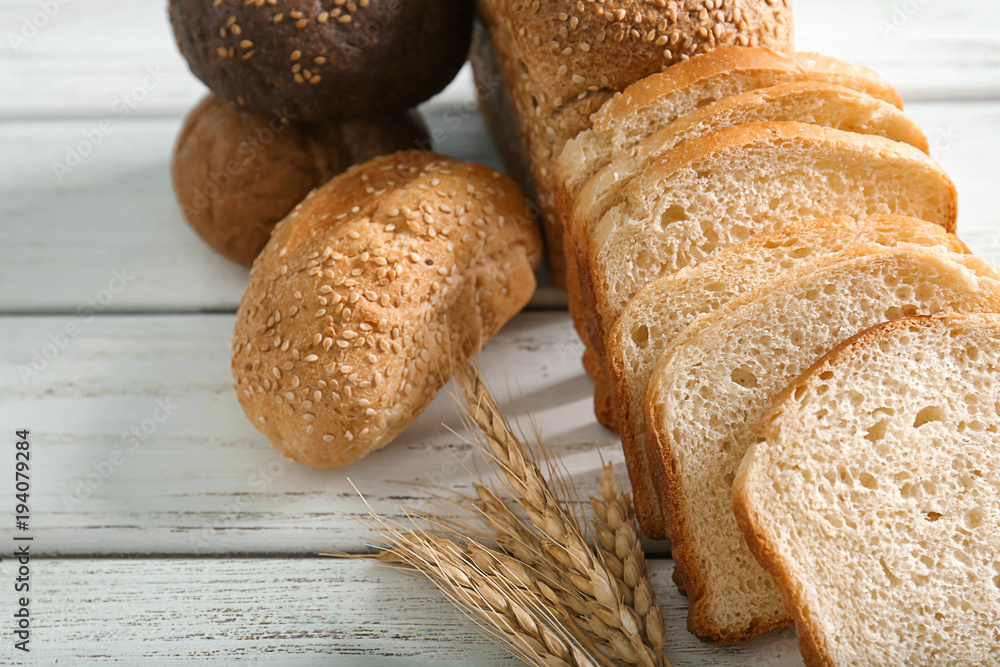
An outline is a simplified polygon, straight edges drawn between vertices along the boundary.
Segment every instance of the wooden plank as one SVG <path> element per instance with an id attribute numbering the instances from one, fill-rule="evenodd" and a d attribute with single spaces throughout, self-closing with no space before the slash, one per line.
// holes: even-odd
<path id="1" fill-rule="evenodd" d="M 111 0 L 61 2 L 51 18 L 41 14 L 38 0 L 7 0 L 0 12 L 2 31 L 0 42 L 0 89 L 17 93 L 0 97 L 0 117 L 25 118 L 78 116 L 105 117 L 123 96 L 144 98 L 130 112 L 138 116 L 181 115 L 194 104 L 205 88 L 191 75 L 176 49 L 162 0 L 145 0 L 122 3 Z M 1000 60 L 1000 4 L 986 0 L 958 4 L 917 0 L 840 0 L 834 3 L 821 0 L 795 0 L 797 48 L 824 52 L 875 67 L 899 88 L 907 99 L 984 98 L 1000 96 L 1000 82 L 994 74 Z M 468 99 L 470 89 L 467 77 L 438 97 L 439 103 L 448 104 Z M 157 81 L 146 93 L 138 93 L 150 68 L 159 74 Z"/>
<path id="2" fill-rule="evenodd" d="M 897 87 L 906 101 L 961 99 L 996 99 L 1000 94 L 1000 79 L 995 75 L 1000 59 L 1000 3 L 983 0 L 961 3 L 918 0 L 839 0 L 832 2 L 821 0 L 794 0 L 797 48 L 843 58 L 871 67 Z"/>
<path id="3" fill-rule="evenodd" d="M 0 122 L 0 143 L 12 158 L 0 163 L 0 247 L 0 284 L 9 287 L 0 293 L 0 312 L 74 312 L 93 298 L 100 312 L 235 310 L 247 281 L 247 270 L 219 256 L 206 246 L 183 219 L 172 190 L 170 162 L 180 120 L 132 118 L 113 124 L 111 133 L 102 133 L 93 120 Z M 425 115 L 439 151 L 461 159 L 501 166 L 478 113 L 473 107 L 462 106 L 444 111 L 429 110 Z M 565 296 L 551 287 L 543 267 L 539 273 L 540 288 L 532 304 L 545 307 L 565 305 Z M 92 153 L 78 161 L 73 157 L 94 144 L 88 136 L 100 138 Z"/>
<path id="4" fill-rule="evenodd" d="M 316 553 L 327 548 L 355 552 L 364 548 L 367 531 L 342 513 L 365 511 L 347 478 L 352 480 L 380 513 L 398 517 L 400 504 L 421 504 L 412 491 L 384 480 L 439 484 L 453 489 L 470 490 L 470 447 L 448 429 L 461 430 L 460 418 L 447 388 L 394 444 L 352 465 L 336 470 L 321 470 L 286 462 L 248 422 L 235 398 L 229 367 L 229 340 L 233 316 L 194 315 L 69 317 L 0 317 L 0 426 L 0 443 L 9 442 L 15 428 L 32 430 L 32 522 L 39 552 L 53 554 Z M 505 327 L 482 354 L 483 371 L 508 414 L 528 428 L 529 416 L 549 447 L 560 454 L 583 494 L 596 493 L 602 456 L 623 468 L 619 438 L 594 422 L 591 404 L 592 385 L 580 365 L 581 346 L 564 311 L 523 313 Z M 0 498 L 12 493 L 13 477 L 0 474 Z M 14 530 L 13 524 L 0 523 L 0 542 Z"/>
<path id="5" fill-rule="evenodd" d="M 0 163 L 0 233 L 0 286 L 0 312 L 73 312 L 90 299 L 100 299 L 101 312 L 235 310 L 246 283 L 246 271 L 209 251 L 182 219 L 175 201 L 169 176 L 169 160 L 179 121 L 169 119 L 129 119 L 119 124 L 90 157 L 58 183 L 51 163 L 64 160 L 67 147 L 81 140 L 93 121 L 0 122 L 0 143 L 14 158 Z M 936 145 L 935 154 L 957 182 L 961 198 L 961 231 L 970 246 L 995 262 L 1000 260 L 1000 241 L 995 222 L 1000 195 L 991 180 L 1000 170 L 1000 103 L 915 103 L 908 108 Z M 462 158 L 497 163 L 477 112 L 467 107 L 429 115 L 441 150 Z M 536 306 L 562 305 L 562 293 L 545 288 L 535 297 Z M 131 279 L 116 294 L 106 293 L 116 271 Z"/>
<path id="6" fill-rule="evenodd" d="M 384 569 L 369 561 L 311 559 L 96 559 L 32 560 L 31 565 L 31 664 L 89 665 L 154 663 L 158 665 L 229 664 L 235 661 L 300 666 L 328 664 L 373 665 L 520 665 L 481 638 L 430 583 Z M 671 560 L 652 561 L 655 588 L 663 606 L 668 632 L 665 653 L 675 666 L 704 665 L 791 667 L 802 664 L 793 630 L 776 631 L 742 646 L 721 648 L 706 646 L 685 631 L 686 604 L 670 580 Z M 6 558 L 0 566 L 0 576 L 5 583 L 14 580 L 16 563 Z M 15 611 L 13 594 L 0 598 L 0 612 L 9 620 Z M 0 654 L 17 658 L 8 632 Z"/>

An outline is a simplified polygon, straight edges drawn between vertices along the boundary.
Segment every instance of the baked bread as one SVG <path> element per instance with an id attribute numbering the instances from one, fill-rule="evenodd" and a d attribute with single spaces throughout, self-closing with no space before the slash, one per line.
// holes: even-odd
<path id="1" fill-rule="evenodd" d="M 970 253 L 964 243 L 939 225 L 904 216 L 870 216 L 855 219 L 848 217 L 804 221 L 755 237 L 717 253 L 702 263 L 649 283 L 633 297 L 611 330 L 606 347 L 609 374 L 614 387 L 623 447 L 632 487 L 637 515 L 645 534 L 658 539 L 667 537 L 646 455 L 642 402 L 646 383 L 661 351 L 698 317 L 713 312 L 733 299 L 747 293 L 803 263 L 821 257 L 849 253 L 855 244 L 940 246 L 954 253 Z"/>
<path id="2" fill-rule="evenodd" d="M 631 297 L 648 282 L 703 260 L 715 252 L 759 233 L 804 219 L 842 215 L 900 214 L 924 219 L 954 231 L 957 209 L 955 186 L 939 166 L 919 149 L 886 139 L 801 123 L 785 122 L 737 126 L 687 142 L 654 161 L 622 188 L 622 202 L 607 212 L 592 231 L 585 275 L 589 283 L 584 298 L 593 299 L 596 348 L 601 351 L 607 330 L 615 323 Z"/>
<path id="3" fill-rule="evenodd" d="M 566 144 L 557 161 L 556 180 L 563 210 L 568 213 L 574 199 L 586 182 L 615 157 L 630 150 L 657 130 L 708 103 L 748 91 L 796 81 L 809 81 L 834 84 L 875 97 L 902 109 L 902 101 L 897 91 L 873 70 L 843 60 L 808 52 L 778 53 L 771 50 L 732 47 L 719 49 L 638 81 L 616 96 L 593 115 L 591 128 L 582 132 Z"/>
<path id="4" fill-rule="evenodd" d="M 917 125 L 895 106 L 867 94 L 832 84 L 807 80 L 780 84 L 722 98 L 683 116 L 654 132 L 630 150 L 618 155 L 587 182 L 576 196 L 572 214 L 566 218 L 567 238 L 574 237 L 575 247 L 567 248 L 569 273 L 576 275 L 574 268 L 577 249 L 586 249 L 586 220 L 598 220 L 619 197 L 621 185 L 632 179 L 646 164 L 685 142 L 736 125 L 774 121 L 795 121 L 883 137 L 910 144 L 927 153 L 927 139 Z M 578 289 L 570 288 L 570 309 L 580 334 L 586 339 L 586 317 L 580 312 L 583 306 Z M 741 83 L 755 85 L 766 79 L 756 69 L 738 70 L 746 77 Z M 610 389 L 598 382 L 595 388 L 595 406 L 601 405 Z"/>
<path id="5" fill-rule="evenodd" d="M 975 257 L 915 247 L 891 249 L 871 246 L 850 251 L 852 256 L 825 257 L 734 300 L 692 324 L 663 350 L 648 381 L 643 405 L 647 431 L 647 453 L 668 528 L 675 565 L 682 570 L 690 603 L 687 627 L 696 635 L 713 643 L 739 642 L 790 622 L 774 582 L 751 555 L 737 525 L 732 508 L 732 484 L 737 469 L 753 438 L 751 429 L 780 391 L 815 360 L 855 333 L 882 321 L 938 312 L 992 312 L 1000 310 L 1000 284 L 996 270 Z"/>
<path id="6" fill-rule="evenodd" d="M 471 36 L 473 9 L 471 0 L 364 0 L 360 2 L 288 0 L 278 3 L 273 0 L 169 0 L 169 12 L 177 43 L 193 73 L 218 95 L 232 104 L 263 114 L 276 114 L 298 122 L 337 121 L 406 111 L 442 90 L 454 77 L 466 60 Z"/>
<path id="7" fill-rule="evenodd" d="M 510 95 L 510 90 L 504 85 L 492 41 L 481 21 L 475 20 L 469 61 L 475 63 L 474 80 L 478 104 L 483 120 L 501 158 L 506 173 L 531 200 L 537 198 L 528 157 L 525 152 L 525 145 Z"/>
<path id="8" fill-rule="evenodd" d="M 570 314 L 585 345 L 592 345 L 587 331 L 588 315 L 583 294 L 587 287 L 578 265 L 586 262 L 589 227 L 608 209 L 595 206 L 592 197 L 581 197 L 582 191 L 591 179 L 614 158 L 640 152 L 650 156 L 656 150 L 640 151 L 642 142 L 662 128 L 665 132 L 658 137 L 670 137 L 676 129 L 688 139 L 728 126 L 771 120 L 797 120 L 819 124 L 854 124 L 861 128 L 865 105 L 855 101 L 854 109 L 834 104 L 819 116 L 810 117 L 808 109 L 797 108 L 793 102 L 785 116 L 778 107 L 760 106 L 755 113 L 752 105 L 741 110 L 731 107 L 715 110 L 716 116 L 696 116 L 693 126 L 673 126 L 674 122 L 694 114 L 706 105 L 744 92 L 796 81 L 835 84 L 902 107 L 898 92 L 872 70 L 837 59 L 812 53 L 780 54 L 769 49 L 730 47 L 717 49 L 636 82 L 612 99 L 593 116 L 594 126 L 567 142 L 557 162 L 553 185 L 556 195 L 556 208 L 567 232 L 563 238 L 568 274 L 577 278 L 568 284 Z M 628 179 L 609 168 L 595 188 L 604 190 L 611 180 L 619 186 Z M 602 204 L 607 204 L 618 192 L 609 192 Z M 633 165 L 643 165 L 643 157 L 637 157 Z M 908 135 L 917 129 L 909 122 Z M 902 125 L 906 122 L 897 120 L 888 124 Z M 740 111 L 747 111 L 746 117 L 740 118 Z"/>
<path id="9" fill-rule="evenodd" d="M 807 666 L 1000 665 L 1000 436 L 1000 373 L 995 363 L 1000 354 L 1000 315 L 957 315 L 897 321 L 870 329 L 839 347 L 786 388 L 757 428 L 762 441 L 750 448 L 741 465 L 732 489 L 736 514 L 752 552 L 772 575 L 795 622 Z"/>
<path id="10" fill-rule="evenodd" d="M 233 341 L 232 367 L 238 398 L 251 421 L 286 457 L 315 466 L 332 467 L 347 464 L 390 442 L 420 414 L 450 375 L 454 360 L 470 356 L 528 302 L 536 286 L 533 271 L 542 258 L 542 240 L 536 223 L 526 215 L 527 202 L 515 185 L 495 170 L 430 153 L 410 151 L 379 158 L 351 169 L 316 189 L 276 229 L 252 268 L 249 285 L 239 307 Z"/>
<path id="11" fill-rule="evenodd" d="M 273 116 L 260 115 L 239 109 L 210 93 L 187 117 L 176 145 L 172 167 L 174 187 L 185 218 L 206 243 L 228 259 L 249 267 L 266 243 L 275 224 L 283 218 L 312 190 L 352 165 L 386 154 L 429 144 L 426 128 L 417 112 L 334 123 L 298 124 Z"/>
<path id="12" fill-rule="evenodd" d="M 516 117 L 536 188 L 546 230 L 550 269 L 556 285 L 566 284 L 561 228 L 551 188 L 554 164 L 566 141 L 589 126 L 589 117 L 611 96 L 636 81 L 701 52 L 728 45 L 760 46 L 784 50 L 792 48 L 792 26 L 790 2 L 769 0 L 687 0 L 651 2 L 636 0 L 608 0 L 604 2 L 578 2 L 574 0 L 551 0 L 544 2 L 478 0 L 479 14 L 492 42 L 492 51 L 477 49 L 471 58 L 476 73 L 498 71 Z M 503 95 L 484 97 L 485 106 L 504 104 Z M 503 112 L 483 111 L 487 118 Z M 493 65 L 482 58 L 496 56 Z"/>
<path id="13" fill-rule="evenodd" d="M 918 125 L 898 108 L 870 95 L 833 84 L 807 80 L 779 84 L 729 96 L 701 107 L 660 128 L 629 150 L 617 154 L 611 162 L 591 177 L 576 194 L 571 224 L 580 223 L 579 230 L 588 230 L 588 221 L 597 221 L 619 198 L 622 185 L 628 182 L 648 164 L 685 142 L 730 127 L 764 122 L 793 121 L 881 137 L 908 144 L 928 153 L 928 141 Z"/>

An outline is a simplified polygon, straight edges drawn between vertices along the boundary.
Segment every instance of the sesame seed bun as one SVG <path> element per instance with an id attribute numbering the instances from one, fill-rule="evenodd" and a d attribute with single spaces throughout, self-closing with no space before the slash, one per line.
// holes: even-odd
<path id="1" fill-rule="evenodd" d="M 185 218 L 206 243 L 228 259 L 249 267 L 265 245 L 275 224 L 287 215 L 310 191 L 351 166 L 379 156 L 429 143 L 425 127 L 416 112 L 338 123 L 300 124 L 287 122 L 280 118 L 243 111 L 210 93 L 188 116 L 177 143 L 172 168 L 174 187 Z"/>
<path id="2" fill-rule="evenodd" d="M 405 111 L 441 91 L 454 77 L 468 56 L 473 10 L 471 0 L 349 0 L 345 2 L 321 2 L 310 0 L 170 0 L 169 11 L 178 46 L 196 76 L 221 97 L 236 105 L 258 113 L 283 115 L 298 122 L 330 121 Z"/>
<path id="3" fill-rule="evenodd" d="M 417 418 L 450 376 L 454 360 L 474 354 L 503 324 L 526 305 L 535 288 L 533 269 L 541 261 L 541 236 L 524 196 L 510 180 L 492 169 L 425 152 L 408 151 L 376 159 L 352 168 L 313 192 L 277 228 L 252 268 L 250 283 L 240 305 L 234 332 L 232 366 L 238 398 L 251 422 L 291 459 L 322 468 L 348 464 L 389 443 Z"/>

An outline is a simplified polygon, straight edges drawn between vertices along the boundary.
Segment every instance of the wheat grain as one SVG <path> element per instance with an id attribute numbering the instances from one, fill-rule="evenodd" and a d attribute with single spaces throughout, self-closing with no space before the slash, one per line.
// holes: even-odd
<path id="1" fill-rule="evenodd" d="M 615 658 L 629 664 L 651 666 L 663 663 L 660 649 L 645 645 L 640 628 L 647 624 L 624 600 L 624 594 L 615 576 L 592 551 L 577 520 L 553 492 L 523 444 L 513 432 L 481 378 L 468 362 L 460 362 L 456 368 L 455 379 L 465 396 L 471 421 L 476 425 L 496 468 L 502 473 L 504 482 L 539 532 L 543 552 L 566 569 L 564 574 L 574 588 L 590 598 L 592 603 L 588 625 Z"/>
<path id="2" fill-rule="evenodd" d="M 625 604 L 633 608 L 643 625 L 639 629 L 651 658 L 658 665 L 662 664 L 662 649 L 666 631 L 661 610 L 649 578 L 646 560 L 639 541 L 638 528 L 630 493 L 619 490 L 612 465 L 605 465 L 600 482 L 602 499 L 591 498 L 591 505 L 594 511 L 594 528 L 605 563 L 617 579 Z"/>
<path id="3" fill-rule="evenodd" d="M 576 496 L 568 479 L 561 476 L 552 461 L 548 461 L 550 479 L 546 479 L 531 452 L 514 433 L 476 371 L 465 362 L 458 363 L 454 376 L 467 401 L 467 415 L 487 460 L 524 515 L 505 504 L 494 487 L 476 483 L 474 496 L 433 496 L 436 501 L 451 505 L 446 511 L 408 513 L 412 527 L 382 519 L 369 508 L 383 549 L 379 561 L 404 565 L 429 578 L 487 636 L 529 664 L 569 666 L 630 664 L 647 667 L 670 666 L 661 655 L 665 629 L 643 556 L 630 495 L 617 489 L 612 466 L 606 466 L 601 481 L 601 499 L 591 498 L 594 515 L 589 522 L 577 518 L 568 501 Z M 460 517 L 454 510 L 472 511 L 473 521 Z M 595 536 L 596 548 L 587 541 L 588 530 Z M 428 527 L 419 529 L 414 519 L 421 519 Z"/>

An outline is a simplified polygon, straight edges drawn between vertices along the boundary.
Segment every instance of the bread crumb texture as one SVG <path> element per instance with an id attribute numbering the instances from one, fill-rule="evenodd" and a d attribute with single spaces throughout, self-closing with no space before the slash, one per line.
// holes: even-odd
<path id="1" fill-rule="evenodd" d="M 873 246 L 856 249 L 853 257 L 821 257 L 701 318 L 664 349 L 650 377 L 644 400 L 651 460 L 666 483 L 671 529 L 676 536 L 675 559 L 690 582 L 691 611 L 688 623 L 698 635 L 717 642 L 743 641 L 789 620 L 778 590 L 750 552 L 733 514 L 733 483 L 739 467 L 755 438 L 752 429 L 781 390 L 819 358 L 856 333 L 884 321 L 945 312 L 1000 312 L 1000 284 L 981 260 L 923 247 L 891 248 Z M 868 382 L 844 386 L 844 402 L 862 399 L 866 389 L 884 391 L 876 385 L 893 382 L 894 372 L 887 368 Z M 830 410 L 830 417 L 841 423 L 847 413 Z M 948 376 L 957 385 L 964 387 L 966 375 Z M 939 377 L 933 364 L 925 371 Z M 971 391 L 948 397 L 953 402 Z"/>
<path id="2" fill-rule="evenodd" d="M 277 447 L 294 460 L 325 467 L 344 465 L 388 443 L 418 416 L 449 377 L 454 359 L 471 355 L 529 301 L 535 287 L 533 268 L 541 261 L 541 237 L 522 194 L 508 179 L 490 168 L 424 152 L 410 151 L 376 159 L 351 169 L 313 192 L 279 225 L 251 271 L 250 284 L 240 304 L 233 342 L 233 371 L 238 397 L 250 419 Z"/>
<path id="3" fill-rule="evenodd" d="M 743 464 L 734 494 L 745 532 L 757 556 L 771 570 L 798 625 L 803 653 L 811 665 L 891 665 L 1000 664 L 1000 369 L 1000 314 L 914 318 L 875 327 L 845 343 L 791 385 L 760 424 L 762 442 L 754 447 Z"/>

